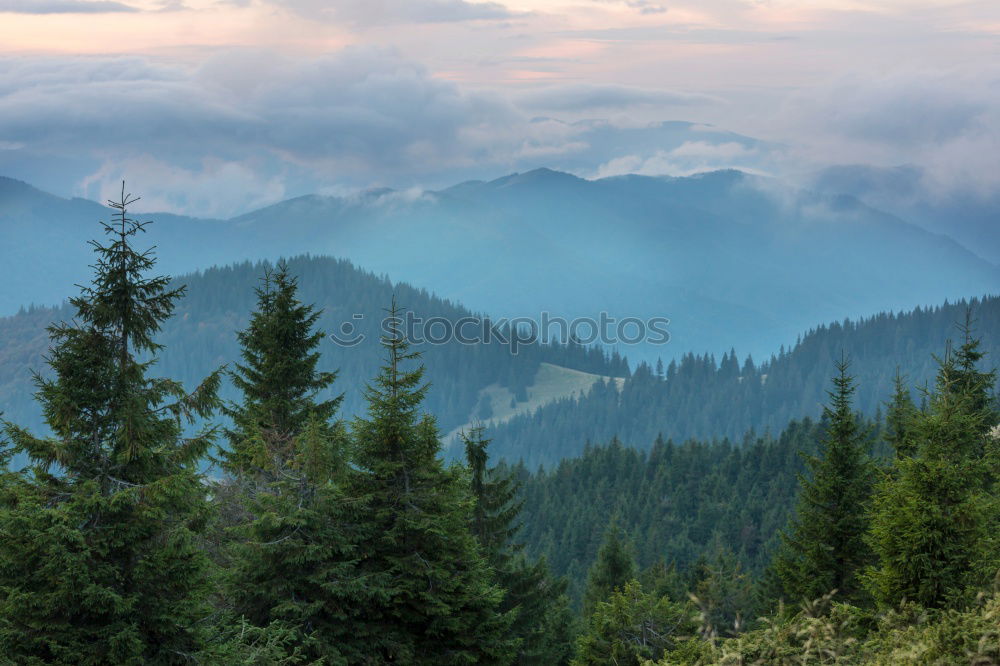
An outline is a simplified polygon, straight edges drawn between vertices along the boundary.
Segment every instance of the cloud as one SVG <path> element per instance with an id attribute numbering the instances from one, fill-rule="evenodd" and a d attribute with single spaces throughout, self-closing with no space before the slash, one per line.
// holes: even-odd
<path id="1" fill-rule="evenodd" d="M 223 218 L 232 214 L 234 210 L 247 210 L 268 205 L 283 198 L 286 194 L 285 187 L 280 178 L 267 175 L 256 169 L 252 163 L 230 162 L 207 158 L 197 168 L 187 169 L 163 162 L 149 155 L 139 155 L 134 157 L 107 161 L 80 183 L 81 193 L 94 200 L 105 201 L 120 196 L 120 182 L 126 181 L 130 191 L 142 193 L 142 200 L 134 207 L 136 211 L 183 213 L 196 210 L 200 216 Z"/>
<path id="2" fill-rule="evenodd" d="M 804 173 L 833 164 L 869 164 L 884 168 L 910 163 L 924 168 L 926 187 L 942 190 L 969 189 L 989 191 L 1000 187 L 1000 69 L 983 68 L 963 71 L 896 72 L 874 76 L 851 76 L 801 90 L 787 97 L 775 115 L 775 122 L 789 145 L 786 173 Z"/>
<path id="3" fill-rule="evenodd" d="M 353 47 L 317 56 L 283 56 L 270 50 L 232 49 L 218 52 L 199 64 L 186 64 L 149 57 L 25 57 L 0 60 L 0 147 L 0 172 L 35 180 L 42 164 L 56 162 L 70 191 L 88 196 L 101 195 L 100 184 L 126 179 L 141 186 L 147 179 L 159 198 L 143 201 L 167 211 L 219 216 L 234 215 L 277 198 L 339 188 L 349 191 L 379 186 L 437 188 L 472 178 L 489 178 L 546 165 L 584 175 L 616 157 L 635 156 L 644 161 L 693 141 L 706 154 L 711 144 L 730 143 L 752 146 L 751 140 L 682 123 L 567 122 L 535 117 L 539 105 L 569 110 L 655 108 L 698 103 L 718 104 L 715 98 L 623 86 L 557 86 L 537 89 L 510 99 L 495 92 L 472 89 L 436 77 L 423 66 L 385 48 Z M 690 145 L 669 159 L 683 167 L 733 162 L 733 155 L 695 156 Z"/>
<path id="4" fill-rule="evenodd" d="M 922 144 L 947 142 L 963 135 L 971 130 L 990 106 L 990 100 L 979 92 L 954 85 L 947 77 L 897 75 L 868 79 L 844 80 L 820 89 L 813 88 L 791 97 L 786 104 L 786 113 L 822 122 L 826 131 L 846 138 L 902 147 Z"/>
<path id="5" fill-rule="evenodd" d="M 631 8 L 636 10 L 641 14 L 658 14 L 667 12 L 667 7 L 662 4 L 645 0 L 627 0 L 626 4 Z"/>
<path id="6" fill-rule="evenodd" d="M 726 98 L 639 86 L 584 84 L 537 85 L 504 95 L 497 89 L 469 87 L 437 77 L 428 68 L 389 49 L 353 47 L 315 56 L 293 56 L 262 49 L 220 49 L 199 63 L 152 57 L 11 57 L 0 59 L 0 173 L 30 180 L 60 193 L 98 194 L 99 183 L 124 177 L 138 183 L 148 172 L 151 197 L 166 210 L 227 217 L 282 197 L 343 188 L 346 192 L 373 187 L 434 189 L 472 178 L 488 178 L 544 166 L 593 177 L 631 172 L 674 175 L 730 167 L 785 176 L 808 173 L 832 164 L 919 165 L 935 188 L 1000 188 L 1000 70 L 847 77 L 798 89 L 781 102 L 779 95 Z M 644 118 L 671 116 L 677 111 L 731 127 L 754 114 L 760 120 L 745 131 L 770 139 L 767 143 L 690 122 L 650 123 Z M 551 117 L 613 117 L 613 122 L 566 122 Z"/>
<path id="7" fill-rule="evenodd" d="M 650 154 L 631 154 L 614 157 L 597 168 L 593 177 L 601 178 L 629 174 L 656 176 L 666 175 L 673 176 L 682 176 L 722 169 L 738 169 L 745 172 L 760 174 L 766 173 L 758 167 L 761 157 L 759 149 L 739 142 L 729 142 L 713 143 L 705 141 L 686 141 L 675 148 L 668 150 L 653 148 Z"/>
<path id="8" fill-rule="evenodd" d="M 237 214 L 277 198 L 342 187 L 346 191 L 382 186 L 435 188 L 471 178 L 490 178 L 543 165 L 589 175 L 599 165 L 621 155 L 637 155 L 648 161 L 656 149 L 674 149 L 697 136 L 703 145 L 739 141 L 724 133 L 708 133 L 686 123 L 658 124 L 569 123 L 531 116 L 540 104 L 562 110 L 717 103 L 714 98 L 620 86 L 557 86 L 511 100 L 494 92 L 468 89 L 433 76 L 426 68 L 390 50 L 353 47 L 315 57 L 283 57 L 272 51 L 237 49 L 219 52 L 198 65 L 184 65 L 146 57 L 40 58 L 34 57 L 0 60 L 0 145 L 18 147 L 0 152 L 0 173 L 16 164 L 37 164 L 47 159 L 72 164 L 77 194 L 104 196 L 100 183 L 114 183 L 122 178 L 160 193 L 142 205 L 157 204 L 161 210 L 219 216 Z M 708 159 L 679 153 L 671 158 L 685 165 Z"/>
<path id="9" fill-rule="evenodd" d="M 635 10 L 639 13 L 644 15 L 665 13 L 668 7 L 663 3 L 650 0 L 594 0 L 601 4 L 623 4 L 631 9 Z"/>
<path id="10" fill-rule="evenodd" d="M 619 109 L 643 105 L 668 106 L 684 106 L 721 103 L 720 99 L 706 94 L 678 92 L 617 85 L 571 84 L 551 86 L 523 94 L 518 98 L 518 102 L 526 108 L 553 111 L 578 111 Z"/>
<path id="11" fill-rule="evenodd" d="M 120 172 L 107 165 L 124 164 L 169 175 L 163 186 L 183 185 L 189 173 L 234 191 L 209 207 L 213 214 L 241 212 L 254 202 L 236 195 L 248 181 L 245 173 L 237 177 L 231 165 L 239 163 L 255 169 L 261 179 L 299 183 L 295 195 L 336 181 L 350 186 L 444 184 L 457 171 L 483 169 L 495 174 L 496 165 L 514 162 L 523 148 L 528 120 L 502 96 L 466 91 L 452 83 L 436 79 L 423 67 L 384 49 L 352 48 L 318 57 L 284 58 L 272 52 L 239 50 L 220 53 L 194 68 L 142 58 L 23 58 L 0 61 L 0 145 L 21 147 L 24 158 L 48 155 L 54 161 L 66 156 L 88 161 L 95 178 L 117 179 Z M 168 201 L 170 210 L 201 211 L 206 198 L 182 193 Z M 0 169 L 16 162 L 17 151 L 4 151 Z M 547 146 L 544 132 L 534 138 L 534 148 Z M 276 194 L 278 188 L 254 186 L 252 191 Z M 552 141 L 562 142 L 564 137 L 552 134 Z"/>
<path id="12" fill-rule="evenodd" d="M 121 3 L 108 0 L 0 0 L 0 13 L 12 13 L 45 15 L 50 14 L 80 14 L 138 12 L 137 8 Z"/>
<path id="13" fill-rule="evenodd" d="M 508 19 L 517 15 L 500 3 L 491 1 L 481 2 L 470 2 L 463 0 L 260 0 L 265 3 L 290 10 L 312 19 L 342 21 L 364 26 L 417 23 L 443 23 L 485 20 Z M 245 0 L 231 0 L 241 4 Z"/>
<path id="14" fill-rule="evenodd" d="M 561 31 L 559 35 L 570 38 L 586 39 L 609 43 L 672 43 L 695 44 L 744 45 L 772 44 L 778 42 L 793 42 L 798 39 L 798 35 L 767 29 L 749 29 L 741 27 L 727 27 L 707 28 L 696 25 L 678 24 L 663 25 L 643 24 L 644 25 L 596 27 Z"/>

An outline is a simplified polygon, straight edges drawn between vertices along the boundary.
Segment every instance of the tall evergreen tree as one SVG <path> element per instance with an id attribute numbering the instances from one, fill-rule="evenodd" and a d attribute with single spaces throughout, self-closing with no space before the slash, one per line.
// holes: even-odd
<path id="1" fill-rule="evenodd" d="M 616 589 L 623 588 L 625 584 L 636 578 L 637 573 L 635 563 L 618 527 L 612 526 L 607 529 L 596 559 L 588 572 L 586 588 L 583 599 L 583 618 L 589 618 L 596 608 L 598 603 L 607 601 Z"/>
<path id="2" fill-rule="evenodd" d="M 400 323 L 400 312 L 393 303 L 387 321 L 392 328 L 382 340 L 388 357 L 374 383 L 367 388 L 368 416 L 355 421 L 353 433 L 358 468 L 351 490 L 363 507 L 369 537 L 360 550 L 361 571 L 379 598 L 361 609 L 362 619 L 352 628 L 356 636 L 369 644 L 368 663 L 447 664 L 482 663 L 510 663 L 517 645 L 506 636 L 512 617 L 498 612 L 503 592 L 492 580 L 492 574 L 469 528 L 474 503 L 464 472 L 459 466 L 444 467 L 439 457 L 440 439 L 433 418 L 418 413 L 427 388 L 422 382 L 423 367 L 407 371 L 403 365 L 419 355 L 410 351 Z"/>
<path id="3" fill-rule="evenodd" d="M 336 373 L 316 370 L 320 357 L 317 348 L 325 336 L 321 331 L 313 330 L 321 312 L 297 299 L 297 279 L 291 276 L 285 263 L 281 261 L 275 271 L 265 273 L 262 286 L 257 289 L 257 309 L 251 316 L 248 327 L 238 334 L 243 362 L 230 377 L 243 396 L 242 402 L 226 406 L 225 411 L 234 424 L 226 433 L 230 448 L 223 453 L 224 467 L 232 474 L 266 473 L 267 468 L 275 463 L 273 456 L 288 457 L 292 452 L 275 446 L 280 439 L 289 444 L 312 423 L 331 424 L 343 396 L 318 399 L 321 393 L 328 390 L 336 378 Z M 266 434 L 266 442 L 260 438 Z"/>
<path id="4" fill-rule="evenodd" d="M 471 529 L 486 553 L 493 568 L 498 570 L 505 567 L 513 557 L 523 547 L 511 543 L 519 528 L 516 521 L 524 502 L 518 499 L 518 486 L 512 475 L 498 476 L 495 469 L 488 469 L 488 450 L 489 440 L 483 437 L 483 427 L 475 427 L 469 432 L 462 432 L 461 437 L 465 447 L 467 464 L 469 468 L 471 488 L 475 502 L 473 506 Z"/>
<path id="5" fill-rule="evenodd" d="M 814 599 L 836 590 L 838 598 L 856 601 L 864 593 L 858 575 L 870 561 L 871 553 L 865 541 L 867 506 L 871 496 L 874 470 L 868 453 L 868 439 L 851 405 L 855 389 L 853 378 L 848 374 L 849 362 L 843 358 L 837 365 L 838 375 L 833 378 L 834 391 L 827 392 L 831 401 L 824 409 L 826 429 L 817 455 L 807 457 L 808 476 L 800 477 L 800 494 L 795 515 L 784 533 L 774 566 L 786 596 L 796 601 Z"/>
<path id="6" fill-rule="evenodd" d="M 132 244 L 148 223 L 130 219 L 126 208 L 137 200 L 124 192 L 124 184 L 120 201 L 108 203 L 116 211 L 112 222 L 104 225 L 107 243 L 92 242 L 97 256 L 93 280 L 71 303 L 77 312 L 73 322 L 50 326 L 52 380 L 36 376 L 39 400 L 53 436 L 40 438 L 8 422 L 3 427 L 14 449 L 29 456 L 30 465 L 10 482 L 0 512 L 0 651 L 11 664 L 188 664 L 201 643 L 196 628 L 204 617 L 207 563 L 193 536 L 205 523 L 207 503 L 197 464 L 213 441 L 214 429 L 207 428 L 190 438 L 183 435 L 185 424 L 208 417 L 216 406 L 220 372 L 213 373 L 191 394 L 174 381 L 146 376 L 160 347 L 153 339 L 185 290 L 171 287 L 167 277 L 145 277 L 156 261 L 150 251 L 138 252 Z"/>
<path id="7" fill-rule="evenodd" d="M 960 604 L 995 572 L 997 558 L 992 538 L 996 512 L 993 488 L 995 482 L 994 455 L 988 431 L 997 420 L 990 401 L 996 375 L 977 369 L 982 356 L 967 324 L 964 342 L 956 354 L 948 351 L 940 362 L 935 388 L 925 409 L 920 411 L 911 427 L 914 456 L 897 460 L 895 472 L 881 481 L 876 496 L 869 540 L 880 561 L 868 574 L 868 584 L 877 601 L 892 607 L 904 599 L 934 608 Z"/>
<path id="8" fill-rule="evenodd" d="M 317 371 L 319 357 L 315 350 L 324 334 L 313 329 L 319 313 L 297 300 L 297 283 L 282 262 L 257 291 L 258 306 L 247 329 L 239 334 L 245 364 L 237 366 L 233 381 L 243 392 L 243 401 L 226 409 L 235 425 L 227 432 L 231 448 L 225 455 L 225 467 L 233 478 L 219 487 L 220 497 L 238 501 L 243 509 L 232 512 L 242 518 L 233 530 L 226 593 L 234 612 L 261 630 L 279 623 L 293 635 L 281 645 L 291 654 L 329 664 L 355 662 L 362 657 L 361 649 L 350 637 L 351 610 L 365 597 L 367 589 L 355 572 L 356 515 L 343 497 L 344 478 L 347 468 L 345 427 L 333 419 L 340 398 L 316 399 L 334 382 L 335 373 Z"/>
<path id="9" fill-rule="evenodd" d="M 514 614 L 508 635 L 519 642 L 516 664 L 540 664 L 553 665 L 567 662 L 572 652 L 572 633 L 574 620 L 566 593 L 567 582 L 563 579 L 552 579 L 544 557 L 531 563 L 523 553 L 524 545 L 514 540 L 520 528 L 518 520 L 524 501 L 519 499 L 520 487 L 512 472 L 487 467 L 489 440 L 483 437 L 483 428 L 477 427 L 462 433 L 471 479 L 471 488 L 475 500 L 471 528 L 480 545 L 504 592 L 500 611 Z"/>
<path id="10" fill-rule="evenodd" d="M 887 405 L 884 438 L 898 457 L 912 456 L 914 452 L 910 429 L 915 418 L 917 410 L 905 381 L 898 369 L 894 378 L 894 390 L 892 399 Z"/>
<path id="11" fill-rule="evenodd" d="M 993 393 L 996 381 L 996 370 L 982 371 L 979 366 L 987 354 L 981 349 L 981 339 L 974 335 L 974 322 L 971 308 L 966 308 L 964 323 L 958 326 L 963 338 L 962 344 L 954 354 L 954 363 L 944 363 L 941 368 L 947 375 L 946 388 L 950 391 L 967 397 L 969 410 L 981 418 L 978 430 L 980 434 L 985 433 L 989 428 L 997 423 L 997 414 L 995 408 L 995 397 Z"/>

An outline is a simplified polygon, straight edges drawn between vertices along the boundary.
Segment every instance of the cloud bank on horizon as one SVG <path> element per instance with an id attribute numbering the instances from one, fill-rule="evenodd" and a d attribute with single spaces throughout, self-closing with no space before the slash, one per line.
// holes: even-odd
<path id="1" fill-rule="evenodd" d="M 1000 2 L 970 0 L 674 0 L 510 0 L 506 2 L 446 0 L 0 0 L 0 172 L 61 194 L 103 198 L 123 176 L 143 192 L 146 208 L 223 217 L 306 192 L 335 193 L 376 186 L 433 188 L 545 165 L 590 177 L 635 173 L 676 175 L 729 166 L 791 178 L 834 164 L 915 165 L 923 171 L 927 191 L 1000 191 L 1000 47 Z M 657 124 L 666 118 L 693 121 L 693 125 Z"/>

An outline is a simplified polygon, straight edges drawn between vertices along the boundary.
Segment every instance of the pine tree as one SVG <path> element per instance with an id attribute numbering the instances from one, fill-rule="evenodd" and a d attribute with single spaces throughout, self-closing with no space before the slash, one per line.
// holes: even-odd
<path id="1" fill-rule="evenodd" d="M 276 271 L 265 273 L 262 286 L 256 290 L 258 303 L 247 328 L 238 334 L 243 361 L 230 376 L 243 396 L 242 403 L 228 405 L 224 410 L 234 424 L 226 433 L 230 448 L 223 453 L 224 468 L 233 475 L 263 473 L 275 462 L 273 455 L 289 457 L 292 451 L 282 451 L 277 442 L 284 441 L 290 445 L 297 434 L 303 432 L 311 422 L 331 423 L 343 396 L 319 400 L 319 395 L 331 387 L 337 373 L 317 371 L 320 354 L 316 350 L 325 335 L 313 329 L 321 313 L 297 300 L 297 280 L 289 274 L 287 264 L 280 262 Z"/>
<path id="2" fill-rule="evenodd" d="M 521 526 L 517 523 L 524 501 L 519 496 L 520 486 L 512 472 L 503 473 L 497 468 L 487 468 L 489 440 L 483 437 L 483 427 L 475 427 L 469 433 L 462 432 L 471 479 L 471 488 L 475 501 L 471 524 L 471 529 L 483 550 L 489 565 L 494 571 L 504 594 L 500 609 L 501 613 L 512 613 L 513 619 L 508 635 L 519 643 L 515 664 L 564 664 L 572 652 L 571 632 L 574 618 L 570 612 L 565 580 L 551 578 L 545 558 L 530 563 L 524 553 L 524 545 L 514 540 Z"/>
<path id="3" fill-rule="evenodd" d="M 941 370 L 947 374 L 945 385 L 948 390 L 966 397 L 968 403 L 967 407 L 971 413 L 978 415 L 982 421 L 979 427 L 979 434 L 983 434 L 992 426 L 997 424 L 997 414 L 995 410 L 995 398 L 993 391 L 996 381 L 996 370 L 985 372 L 979 369 L 979 365 L 985 357 L 985 353 L 981 349 L 981 339 L 975 337 L 973 329 L 974 323 L 971 309 L 966 309 L 964 323 L 958 327 L 963 337 L 963 343 L 955 353 L 953 363 L 944 363 Z"/>
<path id="4" fill-rule="evenodd" d="M 897 457 L 903 457 L 912 456 L 914 452 L 910 429 L 917 410 L 913 402 L 910 392 L 897 368 L 894 380 L 894 391 L 892 399 L 887 405 L 884 439 L 891 446 Z"/>
<path id="5" fill-rule="evenodd" d="M 857 601 L 864 591 L 857 576 L 870 559 L 870 551 L 864 539 L 867 527 L 866 508 L 872 492 L 873 468 L 867 451 L 868 439 L 852 408 L 852 397 L 855 390 L 853 379 L 848 373 L 849 363 L 843 359 L 837 364 L 838 374 L 833 380 L 834 390 L 829 392 L 830 404 L 823 408 L 827 425 L 818 455 L 805 457 L 810 476 L 800 478 L 800 494 L 795 516 L 784 533 L 774 566 L 787 597 L 794 601 L 811 600 L 836 590 L 838 598 Z"/>
<path id="6" fill-rule="evenodd" d="M 207 504 L 198 463 L 214 439 L 215 429 L 208 428 L 186 438 L 183 427 L 212 414 L 222 371 L 214 373 L 190 394 L 177 382 L 146 376 L 161 348 L 153 339 L 185 290 L 163 277 L 145 277 L 156 261 L 150 251 L 138 252 L 132 244 L 148 223 L 130 219 L 126 208 L 138 200 L 125 193 L 124 184 L 120 201 L 108 203 L 115 211 L 112 223 L 103 224 L 108 243 L 92 242 L 97 256 L 93 281 L 70 302 L 77 312 L 73 322 L 50 326 L 52 380 L 36 376 L 38 398 L 53 436 L 42 439 L 8 422 L 3 427 L 14 449 L 27 455 L 31 464 L 11 481 L 0 514 L 0 651 L 12 664 L 187 664 L 201 645 L 196 623 L 206 616 L 207 563 L 194 538 L 206 520 Z"/>
<path id="7" fill-rule="evenodd" d="M 492 574 L 470 530 L 473 502 L 463 469 L 455 465 L 445 469 L 439 457 L 439 433 L 432 417 L 417 414 L 427 389 L 422 383 L 423 367 L 408 371 L 402 366 L 419 355 L 410 351 L 400 324 L 400 313 L 394 303 L 389 313 L 390 332 L 382 340 L 388 359 L 373 384 L 367 387 L 368 417 L 355 420 L 353 432 L 358 468 L 351 491 L 363 508 L 368 537 L 360 551 L 361 572 L 377 595 L 376 601 L 361 607 L 361 619 L 351 629 L 358 639 L 368 643 L 368 663 L 447 664 L 474 663 L 510 663 L 517 645 L 506 637 L 512 617 L 498 611 L 503 592 L 492 580 Z"/>
<path id="8" fill-rule="evenodd" d="M 324 335 L 313 329 L 319 313 L 297 300 L 297 283 L 283 262 L 274 273 L 265 275 L 263 287 L 257 290 L 258 304 L 247 329 L 239 334 L 245 365 L 239 365 L 233 381 L 243 391 L 243 402 L 227 407 L 235 425 L 227 432 L 231 449 L 225 454 L 225 468 L 233 477 L 219 488 L 219 497 L 240 502 L 243 508 L 232 512 L 242 518 L 231 530 L 234 541 L 229 556 L 226 594 L 235 616 L 243 617 L 260 631 L 279 623 L 291 633 L 281 645 L 287 654 L 331 664 L 356 662 L 363 652 L 350 635 L 351 610 L 366 597 L 366 588 L 355 572 L 356 515 L 342 495 L 347 465 L 346 431 L 342 423 L 333 420 L 340 397 L 319 401 L 316 396 L 330 387 L 336 374 L 316 370 L 319 357 L 315 350 Z"/>
<path id="9" fill-rule="evenodd" d="M 867 584 L 880 604 L 893 607 L 905 599 L 933 609 L 960 604 L 995 573 L 997 562 L 992 536 L 997 518 L 993 490 L 996 478 L 987 433 L 997 418 L 989 403 L 995 379 L 994 374 L 979 371 L 976 364 L 983 358 L 967 324 L 964 343 L 957 353 L 947 352 L 940 361 L 935 390 L 910 427 L 914 455 L 896 461 L 896 470 L 881 481 L 876 494 L 869 540 L 880 561 L 867 575 Z"/>
<path id="10" fill-rule="evenodd" d="M 588 618 L 595 610 L 599 602 L 607 601 L 615 589 L 623 588 L 625 584 L 636 578 L 636 568 L 633 558 L 623 540 L 620 529 L 616 526 L 611 526 L 606 532 L 595 561 L 588 572 L 586 588 L 583 599 L 583 617 Z"/>

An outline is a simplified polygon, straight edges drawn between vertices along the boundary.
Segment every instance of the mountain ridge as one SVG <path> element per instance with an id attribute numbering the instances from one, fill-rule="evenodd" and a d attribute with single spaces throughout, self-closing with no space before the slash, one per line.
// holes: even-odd
<path id="1" fill-rule="evenodd" d="M 405 283 L 394 282 L 352 265 L 349 261 L 322 257 L 299 256 L 288 259 L 290 273 L 298 279 L 302 302 L 315 304 L 321 314 L 317 327 L 326 333 L 320 347 L 323 368 L 341 373 L 328 398 L 346 391 L 343 407 L 345 415 L 358 415 L 363 407 L 362 389 L 376 374 L 382 362 L 380 339 L 384 308 L 395 298 L 405 311 L 427 320 L 436 317 L 452 321 L 469 317 L 481 323 L 485 317 L 457 304 Z M 255 302 L 254 290 L 270 263 L 245 262 L 175 277 L 174 285 L 186 284 L 186 294 L 155 339 L 166 347 L 158 361 L 156 373 L 192 386 L 220 366 L 239 362 L 237 332 L 246 327 Z M 599 375 L 628 374 L 624 359 L 606 358 L 601 350 L 569 345 L 530 345 L 513 355 L 500 339 L 484 344 L 466 345 L 454 340 L 421 346 L 431 387 L 426 406 L 446 432 L 463 423 L 472 412 L 481 389 L 493 385 L 508 387 L 514 394 L 522 395 L 543 362 Z M 73 317 L 72 307 L 65 304 L 57 308 L 45 307 L 27 308 L 15 316 L 0 317 L 0 409 L 6 419 L 38 428 L 42 422 L 33 399 L 33 370 L 47 375 L 48 325 Z M 353 326 L 348 337 L 365 336 L 356 344 L 340 344 L 332 338 L 345 322 Z M 228 384 L 223 397 L 236 397 Z"/>
<path id="2" fill-rule="evenodd" d="M 664 317 L 672 320 L 675 347 L 629 347 L 630 357 L 653 359 L 697 349 L 720 352 L 737 339 L 752 353 L 766 354 L 817 321 L 861 316 L 989 293 L 1000 284 L 1000 269 L 955 242 L 845 196 L 810 192 L 734 169 L 683 177 L 619 176 L 589 180 L 551 169 L 537 169 L 485 181 L 470 181 L 435 192 L 377 190 L 352 197 L 308 195 L 277 203 L 225 221 L 150 213 L 141 216 L 158 220 L 148 235 L 167 273 L 180 274 L 208 266 L 308 253 L 344 257 L 376 273 L 421 286 L 475 310 L 503 317 L 538 317 L 544 312 L 568 318 L 595 318 L 602 312 L 618 319 Z M 46 205 L 19 207 L 13 196 L 0 197 L 0 228 L 10 229 L 13 243 L 0 251 L 16 284 L 0 293 L 0 312 L 12 312 L 25 303 L 59 302 L 67 295 L 61 286 L 83 280 L 86 241 L 98 235 L 96 206 L 30 195 Z M 941 268 L 936 278 L 921 270 L 919 262 L 933 262 Z M 46 271 L 47 280 L 33 279 L 38 270 Z"/>

